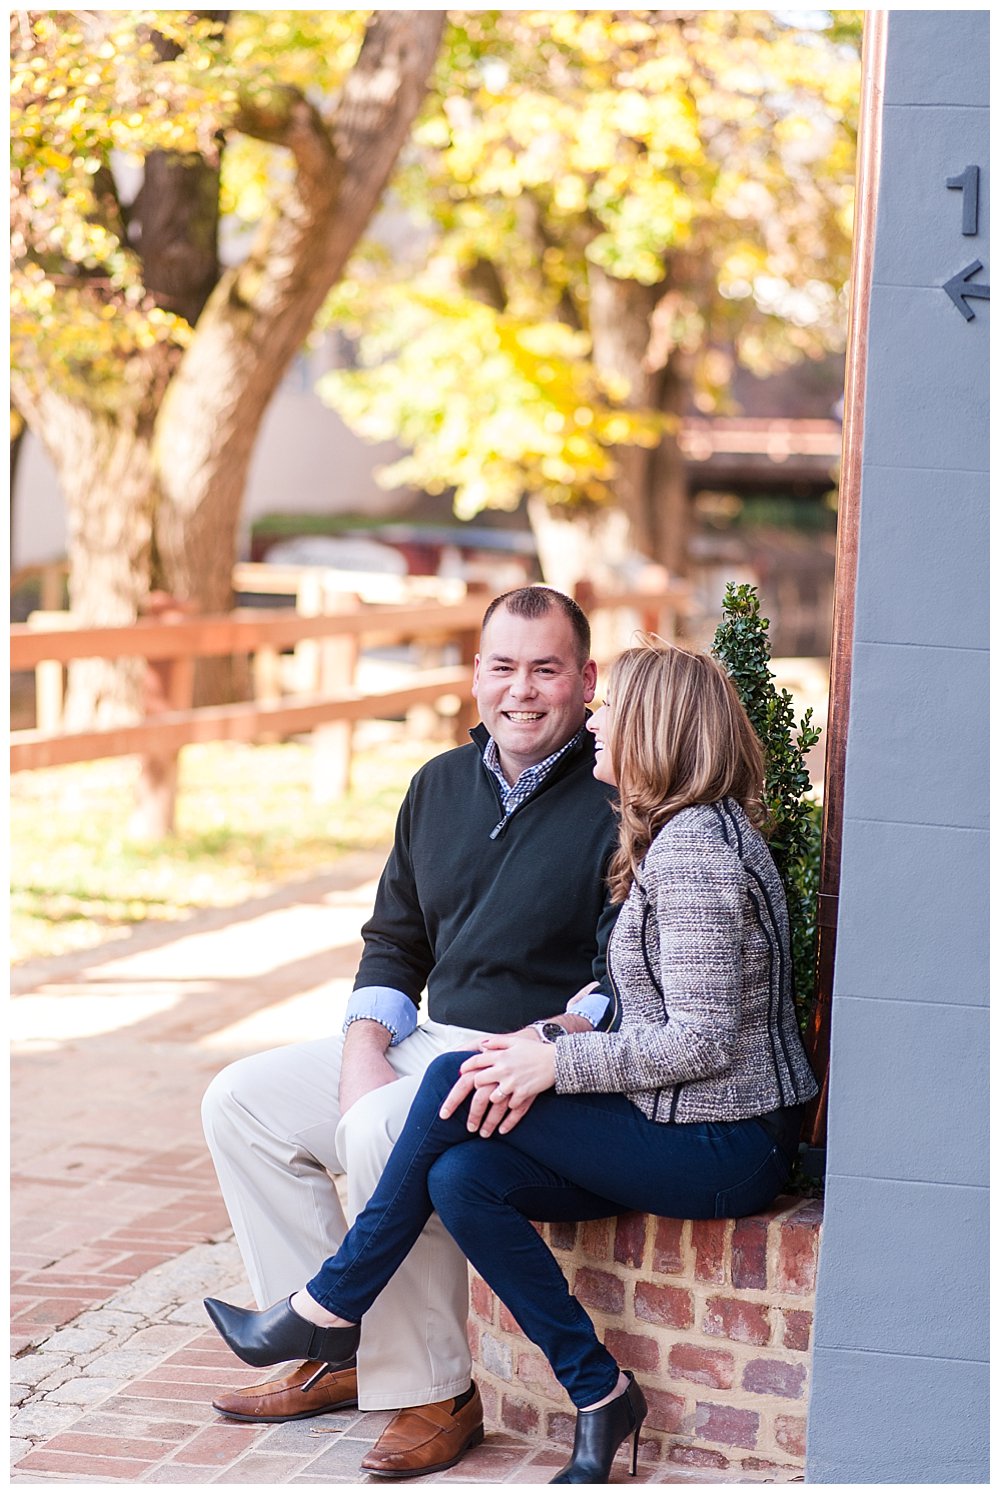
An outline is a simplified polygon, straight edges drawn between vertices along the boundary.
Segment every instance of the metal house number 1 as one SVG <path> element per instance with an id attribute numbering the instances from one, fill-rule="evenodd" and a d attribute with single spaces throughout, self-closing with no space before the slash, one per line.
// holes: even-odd
<path id="1" fill-rule="evenodd" d="M 971 164 L 959 175 L 946 179 L 947 189 L 962 191 L 962 236 L 974 236 L 978 235 L 980 167 Z M 971 299 L 989 300 L 989 285 L 973 282 L 971 278 L 983 269 L 982 262 L 977 259 L 953 276 L 942 286 L 967 321 L 974 320 L 975 314 L 967 303 Z"/>
<path id="2" fill-rule="evenodd" d="M 961 175 L 949 178 L 946 184 L 949 189 L 962 191 L 963 197 L 962 236 L 975 236 L 978 231 L 979 199 L 979 182 L 980 170 L 978 166 L 969 165 Z"/>

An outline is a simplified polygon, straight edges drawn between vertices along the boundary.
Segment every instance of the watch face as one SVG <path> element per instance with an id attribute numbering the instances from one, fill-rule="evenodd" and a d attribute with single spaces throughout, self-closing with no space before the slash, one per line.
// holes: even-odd
<path id="1" fill-rule="evenodd" d="M 552 1022 L 548 1022 L 542 1025 L 542 1035 L 550 1042 L 554 1042 L 565 1034 L 565 1030 L 560 1024 Z"/>

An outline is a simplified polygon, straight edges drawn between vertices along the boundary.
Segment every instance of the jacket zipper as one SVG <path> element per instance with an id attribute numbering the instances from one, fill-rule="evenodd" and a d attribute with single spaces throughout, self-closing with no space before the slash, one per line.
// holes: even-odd
<path id="1" fill-rule="evenodd" d="M 494 774 L 483 761 L 483 770 L 488 778 L 501 811 L 502 816 L 500 821 L 491 830 L 489 838 L 493 840 L 497 839 L 503 832 L 514 811 L 508 812 L 505 808 L 499 785 Z"/>
<path id="2" fill-rule="evenodd" d="M 606 969 L 614 1000 L 612 1020 L 606 1031 L 612 1031 L 617 1030 L 615 1023 L 619 1020 L 622 1009 L 622 1005 L 616 982 L 610 964 L 610 938 L 606 954 Z"/>
<path id="3" fill-rule="evenodd" d="M 669 1014 L 666 1008 L 663 989 L 652 967 L 646 943 L 646 932 L 649 918 L 651 915 L 649 905 L 645 898 L 645 892 L 643 888 L 644 903 L 640 939 L 644 964 L 652 984 L 660 998 L 663 1011 L 664 1023 L 668 1024 L 670 1020 Z M 675 1119 L 680 1096 L 684 1086 L 684 1082 L 676 1082 L 672 1087 L 672 1095 L 668 1121 L 672 1123 Z M 652 1119 L 657 1120 L 663 1091 L 658 1091 L 654 1104 Z"/>
<path id="4" fill-rule="evenodd" d="M 490 781 L 502 813 L 502 818 L 491 830 L 489 838 L 495 840 L 502 836 L 514 814 L 525 805 L 531 802 L 551 785 L 559 781 L 575 761 L 579 751 L 579 743 L 577 749 L 567 755 L 551 770 L 537 787 L 519 804 L 508 813 L 505 809 L 499 786 L 493 772 L 482 762 L 483 769 Z M 470 735 L 474 744 L 483 752 L 479 741 L 473 730 Z"/>

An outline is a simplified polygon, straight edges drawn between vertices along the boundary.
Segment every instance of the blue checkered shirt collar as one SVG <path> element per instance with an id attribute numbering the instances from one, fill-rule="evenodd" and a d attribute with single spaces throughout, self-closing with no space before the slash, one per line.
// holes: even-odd
<path id="1" fill-rule="evenodd" d="M 516 809 L 540 786 L 553 770 L 556 764 L 582 740 L 585 727 L 581 727 L 577 733 L 558 750 L 540 762 L 523 770 L 514 785 L 508 784 L 500 763 L 498 748 L 493 738 L 489 738 L 483 754 L 484 765 L 493 773 L 499 786 L 505 814 L 509 816 Z"/>

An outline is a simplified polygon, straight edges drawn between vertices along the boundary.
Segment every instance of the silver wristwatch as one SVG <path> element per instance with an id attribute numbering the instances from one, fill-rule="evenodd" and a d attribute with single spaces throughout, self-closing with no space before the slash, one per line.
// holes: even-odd
<path id="1" fill-rule="evenodd" d="M 566 1029 L 556 1022 L 552 1021 L 537 1021 L 530 1024 L 538 1033 L 543 1043 L 553 1044 L 560 1038 L 566 1035 Z"/>

